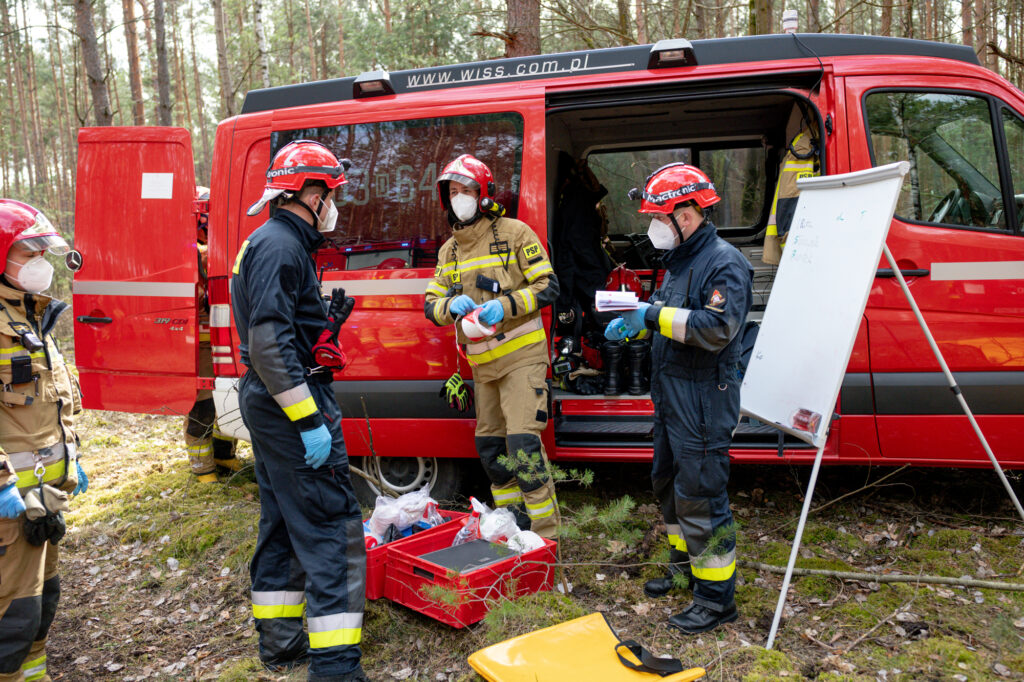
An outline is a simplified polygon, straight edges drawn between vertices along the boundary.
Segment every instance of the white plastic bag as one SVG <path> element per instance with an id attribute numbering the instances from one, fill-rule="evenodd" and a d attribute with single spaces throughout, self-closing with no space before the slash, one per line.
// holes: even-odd
<path id="1" fill-rule="evenodd" d="M 511 536 L 506 545 L 515 552 L 520 554 L 544 547 L 545 543 L 541 537 L 532 531 L 528 530 L 522 530 Z"/>
<path id="2" fill-rule="evenodd" d="M 514 514 L 508 509 L 502 508 L 490 512 L 482 516 L 480 520 L 480 531 L 481 537 L 489 542 L 503 542 L 514 535 L 519 531 Z"/>
<path id="3" fill-rule="evenodd" d="M 383 537 L 389 525 L 394 525 L 398 531 L 404 531 L 423 518 L 428 506 L 432 503 L 436 506 L 436 502 L 430 498 L 428 489 L 422 489 L 405 494 L 396 499 L 378 496 L 376 501 L 374 510 L 368 522 L 371 533 L 379 539 Z"/>

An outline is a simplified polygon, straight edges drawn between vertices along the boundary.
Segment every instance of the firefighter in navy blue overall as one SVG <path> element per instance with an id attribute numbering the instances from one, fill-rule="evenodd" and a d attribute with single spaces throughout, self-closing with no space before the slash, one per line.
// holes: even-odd
<path id="1" fill-rule="evenodd" d="M 669 618 L 669 625 L 686 633 L 698 633 L 735 620 L 735 532 L 727 490 L 730 469 L 729 446 L 740 416 L 741 342 L 752 300 L 752 268 L 740 251 L 720 238 L 708 215 L 720 199 L 708 177 L 694 166 L 674 162 L 649 175 L 643 190 L 632 189 L 629 197 L 642 200 L 640 212 L 652 215 L 648 234 L 654 247 L 667 251 L 661 259 L 667 271 L 662 284 L 646 303 L 608 324 L 605 334 L 611 341 L 653 334 L 651 394 L 655 409 L 652 483 L 662 509 L 670 547 L 670 575 L 645 583 L 645 592 L 652 597 L 666 595 L 673 586 L 673 574 L 682 573 L 689 581 L 694 600 L 684 611 Z"/>
<path id="2" fill-rule="evenodd" d="M 253 612 L 259 634 L 259 658 L 272 670 L 287 669 L 309 657 L 309 680 L 366 680 L 360 664 L 360 646 L 365 594 L 365 551 L 360 510 L 350 481 L 348 460 L 330 370 L 315 364 L 312 350 L 328 323 L 327 308 L 322 298 L 312 256 L 338 218 L 332 190 L 345 182 L 343 165 L 326 146 L 305 140 L 286 144 L 272 159 L 263 196 L 247 212 L 256 215 L 273 200 L 278 211 L 241 245 L 234 264 L 231 291 L 233 314 L 240 340 L 241 359 L 248 369 L 238 385 L 242 418 L 251 435 L 261 506 L 258 540 L 250 566 Z M 303 630 L 302 615 L 306 613 L 308 636 Z"/>
<path id="3" fill-rule="evenodd" d="M 42 213 L 24 203 L 0 198 L 0 252 L 7 260 L 0 268 L 0 486 L 0 682 L 48 682 L 46 643 L 62 591 L 58 571 L 58 544 L 65 532 L 63 513 L 67 508 L 67 496 L 86 491 L 89 483 L 77 460 L 76 416 L 82 408 L 75 370 L 64 361 L 51 333 L 66 304 L 43 293 L 50 286 L 53 270 L 43 254 L 66 254 L 68 245 Z"/>
<path id="4" fill-rule="evenodd" d="M 480 323 L 495 326 L 492 334 L 469 339 L 462 324 L 455 324 L 457 341 L 472 365 L 476 397 L 475 444 L 484 469 L 489 478 L 495 506 L 516 509 L 523 504 L 533 532 L 552 539 L 558 535 L 560 515 L 540 435 L 548 422 L 548 388 L 546 379 L 550 358 L 540 309 L 553 303 L 558 295 L 558 283 L 544 247 L 528 224 L 495 213 L 493 176 L 488 166 L 466 153 L 449 163 L 437 178 L 438 197 L 455 234 L 440 249 L 434 278 L 425 288 L 425 314 L 436 326 L 450 325 L 476 310 Z"/>

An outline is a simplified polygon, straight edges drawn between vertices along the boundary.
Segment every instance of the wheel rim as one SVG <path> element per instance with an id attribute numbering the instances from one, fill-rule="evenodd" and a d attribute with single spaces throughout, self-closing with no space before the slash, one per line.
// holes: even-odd
<path id="1" fill-rule="evenodd" d="M 435 458 L 410 457 L 406 458 L 402 457 L 384 458 L 368 457 L 363 460 L 386 488 L 399 495 L 417 490 L 425 486 L 433 487 L 437 478 L 437 467 Z M 376 493 L 380 495 L 381 491 L 375 482 L 367 480 L 367 485 Z"/>

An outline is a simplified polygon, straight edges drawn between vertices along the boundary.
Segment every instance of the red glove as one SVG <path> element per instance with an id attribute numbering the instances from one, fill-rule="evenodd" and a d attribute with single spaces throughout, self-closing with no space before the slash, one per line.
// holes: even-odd
<path id="1" fill-rule="evenodd" d="M 313 349 L 314 360 L 321 366 L 330 368 L 334 370 L 342 370 L 347 364 L 347 358 L 339 342 L 335 333 L 330 329 L 324 329 Z"/>

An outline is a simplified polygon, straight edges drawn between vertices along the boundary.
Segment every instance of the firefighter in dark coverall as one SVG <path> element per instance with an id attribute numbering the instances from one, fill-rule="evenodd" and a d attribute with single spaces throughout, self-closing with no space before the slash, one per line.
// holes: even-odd
<path id="1" fill-rule="evenodd" d="M 329 321 L 311 255 L 324 240 L 320 233 L 332 230 L 338 214 L 331 193 L 344 182 L 343 167 L 327 147 L 311 141 L 296 141 L 281 148 L 271 163 L 263 196 L 247 212 L 256 216 L 268 201 L 277 200 L 277 213 L 241 244 L 233 269 L 231 296 L 234 319 L 240 339 L 240 358 L 248 369 L 239 383 L 239 402 L 244 423 L 251 434 L 261 507 L 258 540 L 250 566 L 253 608 L 262 662 L 272 670 L 286 669 L 309 657 L 309 680 L 367 680 L 360 665 L 360 646 L 365 594 L 365 551 L 360 510 L 352 487 L 338 406 L 331 387 L 332 372 L 315 364 L 312 350 Z M 303 632 L 302 617 L 306 610 L 308 636 Z"/>
<path id="2" fill-rule="evenodd" d="M 81 410 L 81 398 L 74 368 L 65 362 L 50 332 L 68 305 L 41 293 L 50 287 L 53 270 L 43 253 L 63 254 L 70 248 L 42 213 L 24 203 L 0 198 L 0 252 L 6 259 L 0 283 L 0 470 L 0 681 L 48 682 L 46 644 L 61 593 L 58 569 L 58 544 L 65 531 L 62 510 L 67 510 L 67 495 L 86 491 L 89 483 L 77 460 L 76 416 Z"/>
<path id="3" fill-rule="evenodd" d="M 492 202 L 495 188 L 490 168 L 467 153 L 448 164 L 437 179 L 439 198 L 455 234 L 440 247 L 434 279 L 426 288 L 425 316 L 439 327 L 452 324 L 479 307 L 479 320 L 486 325 L 496 325 L 495 333 L 481 339 L 469 339 L 456 323 L 456 337 L 473 368 L 477 420 L 474 443 L 489 479 L 496 507 L 524 505 L 533 531 L 544 537 L 556 538 L 561 518 L 540 435 L 548 420 L 548 390 L 546 376 L 550 361 L 540 309 L 555 302 L 559 287 L 546 251 L 535 233 L 523 222 L 495 214 Z M 508 454 L 510 467 L 499 461 Z"/>
<path id="4" fill-rule="evenodd" d="M 654 246 L 667 251 L 661 259 L 667 270 L 662 284 L 646 303 L 609 323 L 604 334 L 611 340 L 642 337 L 653 332 L 651 394 L 655 409 L 652 483 L 662 509 L 670 546 L 670 574 L 664 578 L 648 581 L 644 591 L 653 598 L 669 593 L 676 572 L 688 577 L 694 600 L 684 611 L 669 618 L 669 625 L 687 633 L 703 632 L 735 620 L 735 533 L 727 491 L 730 443 L 739 419 L 741 336 L 752 301 L 752 267 L 739 251 L 718 236 L 709 211 L 720 199 L 708 177 L 694 166 L 674 162 L 649 175 L 643 190 L 632 190 L 629 197 L 643 201 L 639 212 L 653 216 L 648 234 Z"/>

